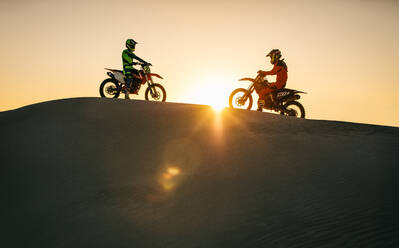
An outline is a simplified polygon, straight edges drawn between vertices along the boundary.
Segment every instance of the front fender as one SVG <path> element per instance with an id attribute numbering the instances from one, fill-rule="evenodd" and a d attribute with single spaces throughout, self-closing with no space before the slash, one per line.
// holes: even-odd
<path id="1" fill-rule="evenodd" d="M 159 75 L 160 74 L 153 73 L 148 74 L 151 76 L 159 77 L 158 78 L 162 79 L 164 78 Z"/>
<path id="2" fill-rule="evenodd" d="M 241 81 L 248 81 L 255 82 L 255 79 L 249 78 L 242 78 L 238 80 Z"/>

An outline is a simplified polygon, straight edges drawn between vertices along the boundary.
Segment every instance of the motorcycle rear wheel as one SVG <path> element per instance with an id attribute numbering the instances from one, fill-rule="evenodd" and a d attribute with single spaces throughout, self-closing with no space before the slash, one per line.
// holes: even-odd
<path id="1" fill-rule="evenodd" d="M 294 116 L 300 118 L 304 118 L 305 116 L 305 110 L 301 103 L 300 103 L 296 101 L 289 101 L 283 105 L 283 110 L 281 113 L 288 116 Z"/>
<path id="2" fill-rule="evenodd" d="M 155 83 L 156 84 L 152 84 L 151 86 L 153 93 L 152 95 L 149 87 L 148 86 L 145 92 L 145 100 L 158 101 L 166 102 L 166 91 L 162 85 Z"/>
<path id="3" fill-rule="evenodd" d="M 253 100 L 251 93 L 247 90 L 243 88 L 237 88 L 230 94 L 229 99 L 229 106 L 232 108 L 245 109 L 249 110 L 252 108 Z M 247 102 L 249 104 L 246 106 Z"/>
<path id="4" fill-rule="evenodd" d="M 120 94 L 121 88 L 116 80 L 112 78 L 106 78 L 101 84 L 99 89 L 100 95 L 101 97 L 112 98 L 118 98 Z"/>

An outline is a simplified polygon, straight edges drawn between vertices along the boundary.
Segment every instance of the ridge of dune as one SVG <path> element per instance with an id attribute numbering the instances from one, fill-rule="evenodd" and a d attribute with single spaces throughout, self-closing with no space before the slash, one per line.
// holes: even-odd
<path id="1" fill-rule="evenodd" d="M 0 113 L 1 158 L 2 206 L 2 243 L 7 247 L 399 247 L 399 182 L 399 128 L 346 122 L 297 119 L 273 114 L 227 109 L 217 114 L 209 106 L 201 105 L 93 98 L 74 98 L 46 102 Z"/>

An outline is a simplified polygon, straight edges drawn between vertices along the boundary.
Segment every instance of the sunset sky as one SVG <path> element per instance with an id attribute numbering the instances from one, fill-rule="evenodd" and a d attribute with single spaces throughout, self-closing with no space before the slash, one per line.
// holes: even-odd
<path id="1" fill-rule="evenodd" d="M 168 96 L 167 101 L 206 104 L 222 102 L 227 106 L 229 92 L 238 87 L 247 87 L 249 83 L 237 81 L 243 77 L 254 77 L 259 69 L 270 70 L 271 65 L 265 56 L 272 48 L 280 48 L 288 66 L 289 77 L 287 87 L 309 92 L 300 101 L 305 106 L 307 118 L 346 121 L 399 126 L 399 1 L 391 0 L 292 0 L 270 1 L 266 0 L 226 1 L 155 0 L 127 1 L 122 0 L 106 1 L 102 0 L 92 1 L 1 0 L 0 5 L 0 76 L 0 112 L 30 104 L 55 99 L 75 97 L 99 97 L 98 86 L 106 77 L 104 67 L 117 69 L 122 67 L 121 54 L 127 38 L 132 38 L 139 42 L 136 48 L 137 55 L 153 64 L 152 70 L 165 78 L 160 83 L 165 86 Z"/>

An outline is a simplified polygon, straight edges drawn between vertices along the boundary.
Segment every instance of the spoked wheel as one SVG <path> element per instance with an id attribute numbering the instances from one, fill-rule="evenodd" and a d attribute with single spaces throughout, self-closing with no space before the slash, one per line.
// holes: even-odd
<path id="1" fill-rule="evenodd" d="M 285 109 L 280 113 L 289 116 L 294 116 L 300 118 L 304 118 L 305 116 L 305 110 L 303 106 L 299 102 L 295 101 L 290 101 L 283 105 L 283 109 Z"/>
<path id="2" fill-rule="evenodd" d="M 106 78 L 101 84 L 99 89 L 101 97 L 112 98 L 118 98 L 120 94 L 121 89 L 117 81 L 111 78 Z"/>
<path id="3" fill-rule="evenodd" d="M 242 88 L 238 88 L 231 93 L 229 99 L 229 106 L 232 108 L 246 109 L 250 110 L 252 108 L 253 100 L 251 93 L 247 90 Z"/>
<path id="4" fill-rule="evenodd" d="M 163 86 L 159 84 L 152 84 L 151 87 L 152 88 L 148 87 L 145 92 L 145 98 L 146 100 L 155 101 L 160 101 L 164 102 L 166 99 L 166 92 Z M 150 90 L 151 89 L 153 90 Z"/>

